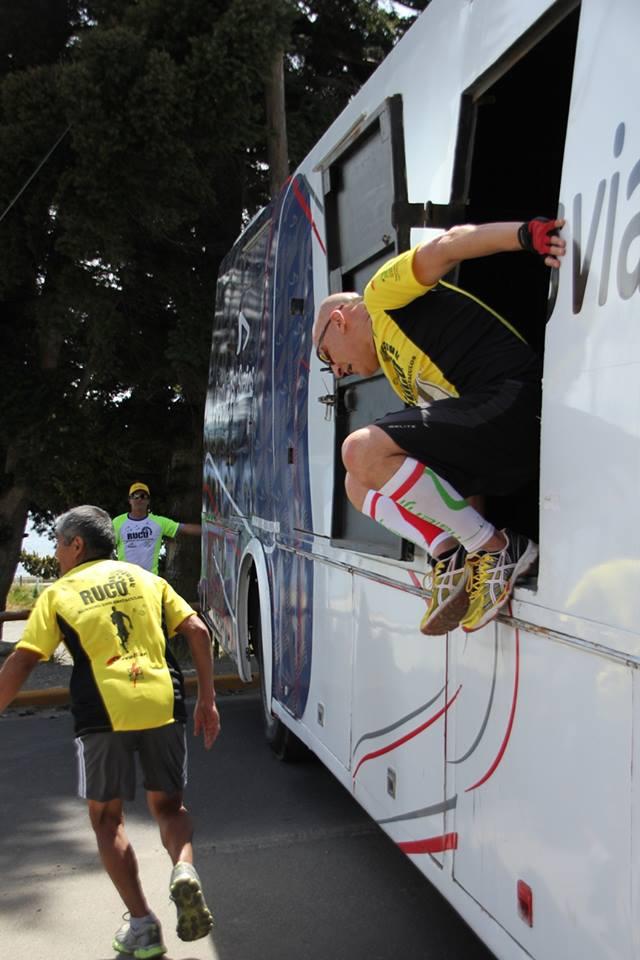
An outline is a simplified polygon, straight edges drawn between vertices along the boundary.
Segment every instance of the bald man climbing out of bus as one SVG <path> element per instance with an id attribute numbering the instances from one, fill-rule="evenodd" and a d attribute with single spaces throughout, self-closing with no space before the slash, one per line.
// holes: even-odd
<path id="1" fill-rule="evenodd" d="M 406 407 L 348 435 L 342 448 L 348 498 L 357 509 L 427 551 L 432 561 L 431 598 L 419 629 L 427 635 L 440 635 L 460 625 L 467 633 L 478 629 L 495 617 L 510 595 L 516 581 L 534 565 L 539 550 L 532 540 L 508 529 L 498 530 L 481 514 L 482 495 L 514 493 L 533 477 L 538 462 L 541 390 L 541 362 L 514 327 L 483 302 L 441 279 L 462 261 L 498 253 L 524 250 L 541 256 L 547 266 L 558 268 L 567 245 L 558 232 L 566 221 L 539 218 L 529 221 L 457 226 L 385 263 L 368 283 L 363 297 L 351 292 L 332 294 L 322 302 L 312 330 L 317 358 L 339 378 L 353 373 L 369 377 L 381 369 Z"/>

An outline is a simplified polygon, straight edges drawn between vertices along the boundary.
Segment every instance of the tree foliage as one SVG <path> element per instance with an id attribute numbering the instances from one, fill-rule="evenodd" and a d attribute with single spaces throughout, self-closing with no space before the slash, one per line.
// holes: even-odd
<path id="1" fill-rule="evenodd" d="M 0 224 L 0 295 L 3 313 L 0 347 L 8 370 L 0 432 L 0 593 L 3 597 L 17 562 L 27 510 L 44 524 L 51 515 L 83 501 L 96 503 L 115 514 L 125 508 L 126 489 L 133 478 L 149 481 L 158 504 L 175 492 L 171 465 L 191 462 L 191 473 L 175 503 L 179 519 L 190 521 L 199 510 L 201 429 L 207 376 L 211 316 L 218 265 L 245 221 L 267 198 L 264 79 L 273 48 L 280 44 L 286 51 L 286 89 L 291 164 L 295 165 L 384 56 L 407 23 L 372 0 L 307 0 L 0 0 L 0 213 L 13 203 Z"/>
<path id="2" fill-rule="evenodd" d="M 20 562 L 29 575 L 39 577 L 46 580 L 57 579 L 60 574 L 59 566 L 56 558 L 52 556 L 41 556 L 35 553 L 21 551 L 19 558 Z"/>

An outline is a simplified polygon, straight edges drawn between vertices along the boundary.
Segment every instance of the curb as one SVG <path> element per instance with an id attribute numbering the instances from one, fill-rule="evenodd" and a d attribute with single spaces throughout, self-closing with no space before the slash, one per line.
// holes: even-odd
<path id="1" fill-rule="evenodd" d="M 26 706 L 58 706 L 68 704 L 70 699 L 68 687 L 52 687 L 47 689 L 25 690 L 20 692 L 12 702 L 8 704 L 7 709 Z M 250 682 L 243 682 L 238 675 L 232 674 L 214 676 L 214 682 L 216 694 L 225 693 L 236 693 L 249 689 L 259 689 L 260 682 L 259 675 L 255 675 Z M 197 677 L 188 675 L 184 680 L 185 694 L 195 693 L 197 687 Z"/>

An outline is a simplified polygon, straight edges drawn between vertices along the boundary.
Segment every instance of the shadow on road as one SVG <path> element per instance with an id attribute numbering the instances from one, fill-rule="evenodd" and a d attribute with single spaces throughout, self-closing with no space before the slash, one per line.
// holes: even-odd
<path id="1" fill-rule="evenodd" d="M 322 765 L 313 758 L 297 765 L 277 762 L 262 738 L 259 696 L 255 692 L 221 697 L 222 734 L 211 752 L 206 752 L 200 741 L 189 738 L 189 781 L 185 799 L 195 821 L 196 864 L 217 923 L 210 937 L 195 944 L 182 944 L 174 934 L 175 912 L 168 898 L 169 861 L 146 807 L 143 789 L 127 812 L 127 829 L 137 854 L 145 890 L 162 923 L 170 960 L 446 960 L 488 960 L 492 957 L 449 906 Z M 1 719 L 4 812 L 14 840 L 2 844 L 0 867 L 5 880 L 0 906 L 3 940 L 14 947 L 6 960 L 22 960 L 46 953 L 48 960 L 113 960 L 109 945 L 123 909 L 99 863 L 84 804 L 76 799 L 75 767 L 71 718 L 67 713 Z"/>

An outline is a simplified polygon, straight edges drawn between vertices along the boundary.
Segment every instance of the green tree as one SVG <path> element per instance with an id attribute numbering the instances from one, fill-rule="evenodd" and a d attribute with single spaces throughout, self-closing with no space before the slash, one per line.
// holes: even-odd
<path id="1" fill-rule="evenodd" d="M 45 269 L 53 263 L 54 221 L 50 211 L 52 196 L 51 183 L 60 167 L 60 154 L 56 155 L 11 208 L 0 224 L 0 297 L 2 301 L 2 321 L 0 347 L 4 363 L 3 415 L 0 425 L 0 602 L 3 606 L 19 554 L 35 474 L 24 463 L 32 459 L 33 422 L 46 420 L 47 410 L 40 403 L 48 395 L 54 350 L 45 325 L 37 318 L 36 304 L 44 289 Z M 57 71 L 75 29 L 78 9 L 70 3 L 5 0 L 0 11 L 0 210 L 6 210 L 39 163 L 66 128 L 66 118 L 53 93 Z"/>
<path id="2" fill-rule="evenodd" d="M 294 22 L 288 52 L 286 86 L 289 136 L 294 162 L 299 162 L 311 148 L 321 133 L 326 129 L 384 58 L 397 40 L 413 21 L 411 16 L 404 18 L 383 8 L 377 0 L 361 0 L 347 4 L 337 0 L 309 0 L 297 4 L 298 16 Z"/>
<path id="3" fill-rule="evenodd" d="M 132 479 L 146 480 L 161 511 L 190 522 L 200 513 L 201 432 L 207 377 L 212 307 L 218 265 L 245 221 L 268 197 L 265 81 L 278 46 L 285 50 L 285 93 L 288 113 L 290 162 L 293 167 L 380 60 L 406 24 L 371 0 L 355 0 L 346 11 L 334 0 L 114 0 L 77 4 L 60 0 L 11 0 L 0 7 L 2 70 L 0 74 L 0 213 L 10 205 L 46 156 L 46 161 L 0 223 L 0 292 L 3 314 L 0 348 L 8 371 L 0 436 L 0 607 L 13 577 L 28 510 L 44 525 L 53 514 L 81 502 L 94 502 L 115 514 L 124 510 L 123 495 Z M 198 573 L 197 543 L 179 549 L 178 587 L 192 597 Z M 35 29 L 24 30 L 25 15 Z"/>
<path id="4" fill-rule="evenodd" d="M 60 574 L 58 562 L 56 558 L 52 556 L 41 556 L 35 553 L 21 551 L 19 559 L 22 565 L 29 575 L 39 577 L 48 580 L 57 578 Z"/>
<path id="5" fill-rule="evenodd" d="M 69 40 L 80 21 L 78 0 L 0 0 L 0 22 L 2 26 L 0 33 L 0 76 L 36 66 L 55 63 L 66 48 Z"/>

